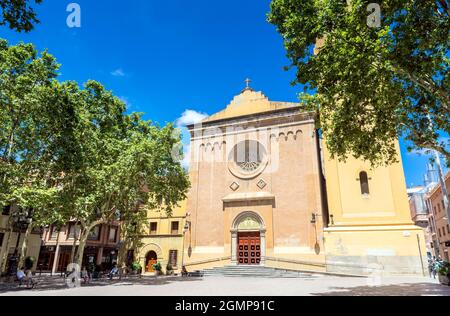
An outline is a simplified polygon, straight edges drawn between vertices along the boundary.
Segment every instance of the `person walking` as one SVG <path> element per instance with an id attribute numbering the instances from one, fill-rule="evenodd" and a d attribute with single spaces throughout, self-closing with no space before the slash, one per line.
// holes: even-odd
<path id="1" fill-rule="evenodd" d="M 436 273 L 435 269 L 434 265 L 435 267 L 435 262 L 434 257 L 433 259 L 429 259 L 428 262 L 428 267 L 430 278 L 436 279 Z"/>
<path id="2" fill-rule="evenodd" d="M 84 284 L 88 284 L 90 283 L 91 277 L 90 273 L 85 266 L 84 266 L 81 272 L 81 278 L 83 279 L 84 283 Z"/>

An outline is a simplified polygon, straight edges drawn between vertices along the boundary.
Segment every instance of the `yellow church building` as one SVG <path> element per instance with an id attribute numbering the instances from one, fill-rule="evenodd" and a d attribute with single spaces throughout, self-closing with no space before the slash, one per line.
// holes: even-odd
<path id="1" fill-rule="evenodd" d="M 410 215 L 402 162 L 386 167 L 371 168 L 370 163 L 350 158 L 345 163 L 332 160 L 316 130 L 314 113 L 304 112 L 297 103 L 272 102 L 261 92 L 255 91 L 248 86 L 222 111 L 207 118 L 198 124 L 188 126 L 191 136 L 190 176 L 191 186 L 187 199 L 173 218 L 154 217 L 150 219 L 150 233 L 144 240 L 145 245 L 139 258 L 146 267 L 151 262 L 162 259 L 163 265 L 177 257 L 176 266 L 185 265 L 188 271 L 227 266 L 252 265 L 306 271 L 314 271 L 366 275 L 375 272 L 390 274 L 423 274 L 426 267 L 426 248 L 422 229 L 413 225 Z"/>

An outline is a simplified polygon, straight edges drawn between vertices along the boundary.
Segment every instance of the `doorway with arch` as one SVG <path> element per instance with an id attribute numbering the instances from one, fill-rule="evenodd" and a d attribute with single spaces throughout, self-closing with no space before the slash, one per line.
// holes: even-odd
<path id="1" fill-rule="evenodd" d="M 264 265 L 266 253 L 266 227 L 262 218 L 260 215 L 254 212 L 243 212 L 234 219 L 231 230 L 232 254 L 232 259 L 231 257 L 232 264 L 241 265 Z"/>
<path id="2" fill-rule="evenodd" d="M 146 272 L 151 273 L 155 272 L 154 268 L 153 267 L 157 262 L 158 258 L 157 253 L 154 251 L 149 251 L 146 256 L 146 260 L 145 265 Z"/>

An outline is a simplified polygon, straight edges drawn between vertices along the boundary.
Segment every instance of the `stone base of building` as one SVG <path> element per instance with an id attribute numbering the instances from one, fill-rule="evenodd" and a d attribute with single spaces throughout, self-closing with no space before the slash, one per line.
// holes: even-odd
<path id="1" fill-rule="evenodd" d="M 428 267 L 426 251 L 425 238 L 423 231 L 420 227 L 409 225 L 403 225 L 401 226 L 376 226 L 354 227 L 334 227 L 325 229 L 324 232 L 326 255 L 326 272 L 364 275 L 426 275 Z"/>
<path id="2" fill-rule="evenodd" d="M 273 249 L 267 249 L 268 256 L 261 259 L 260 267 L 261 266 L 269 267 L 279 269 L 299 271 L 318 272 L 326 272 L 325 257 L 323 254 L 318 255 L 314 254 L 274 254 Z M 212 255 L 200 255 L 196 254 L 187 260 L 185 264 L 188 271 L 197 271 L 234 265 L 239 265 L 237 262 L 233 261 L 231 256 L 226 256 L 226 254 L 222 254 L 222 256 Z M 184 254 L 188 258 L 188 253 Z"/>
<path id="3" fill-rule="evenodd" d="M 324 248 L 316 255 L 313 250 L 307 251 L 303 249 L 292 248 L 289 252 L 280 253 L 281 249 L 267 249 L 267 255 L 261 261 L 261 265 L 268 267 L 280 269 L 310 272 L 322 272 L 351 275 L 371 276 L 394 275 L 416 275 L 420 276 L 427 275 L 428 271 L 427 253 L 424 232 L 420 227 L 409 225 L 399 225 L 395 226 L 361 226 L 333 227 L 324 229 Z M 225 247 L 214 253 L 194 253 L 191 257 L 185 252 L 185 265 L 188 271 L 194 271 L 221 267 L 236 264 L 232 259 L 230 247 Z"/>

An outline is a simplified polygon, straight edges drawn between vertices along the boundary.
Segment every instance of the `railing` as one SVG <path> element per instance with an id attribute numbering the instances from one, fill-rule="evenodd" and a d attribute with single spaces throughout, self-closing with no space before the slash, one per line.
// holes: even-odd
<path id="1" fill-rule="evenodd" d="M 186 267 L 198 265 L 210 263 L 216 262 L 220 262 L 224 261 L 231 260 L 231 256 L 227 256 L 229 257 L 224 257 L 209 259 L 204 260 L 200 261 L 193 262 L 186 264 L 184 264 Z"/>
<path id="2" fill-rule="evenodd" d="M 272 261 L 279 262 L 296 264 L 312 266 L 317 267 L 325 268 L 327 266 L 325 265 L 327 264 L 318 262 L 304 261 L 291 259 L 281 258 L 269 257 L 265 257 L 265 261 Z"/>

